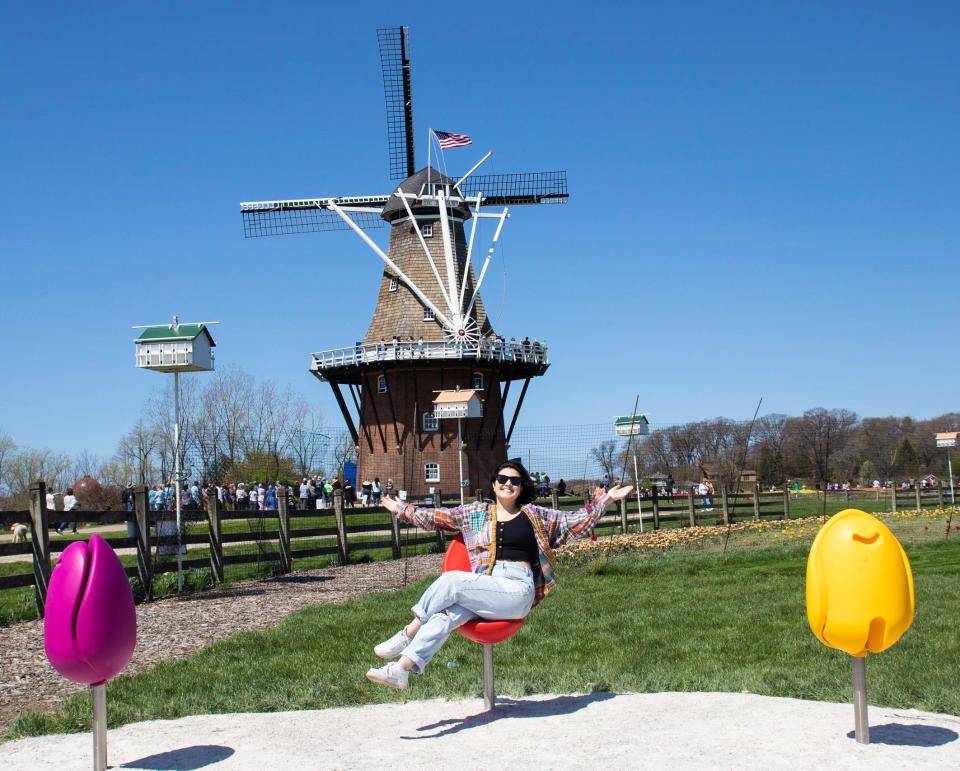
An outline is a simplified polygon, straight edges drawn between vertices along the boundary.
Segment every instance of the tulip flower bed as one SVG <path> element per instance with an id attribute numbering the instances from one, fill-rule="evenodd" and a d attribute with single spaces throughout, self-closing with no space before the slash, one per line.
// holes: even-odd
<path id="1" fill-rule="evenodd" d="M 593 540 L 578 540 L 567 545 L 558 552 L 559 560 L 575 563 L 598 554 L 603 555 L 635 553 L 639 555 L 676 550 L 691 550 L 708 551 L 750 548 L 763 548 L 797 542 L 809 544 L 829 517 L 807 517 L 798 519 L 779 520 L 743 521 L 726 526 L 675 527 L 621 535 L 603 536 Z M 950 508 L 873 514 L 890 528 L 904 543 L 915 543 L 953 538 L 960 540 L 960 508 Z"/>

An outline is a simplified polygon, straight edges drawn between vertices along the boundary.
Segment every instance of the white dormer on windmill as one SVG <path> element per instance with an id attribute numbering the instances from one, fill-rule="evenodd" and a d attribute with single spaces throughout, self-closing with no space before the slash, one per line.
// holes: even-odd
<path id="1" fill-rule="evenodd" d="M 465 504 L 464 488 L 468 481 L 464 476 L 463 459 L 462 422 L 464 418 L 479 418 L 483 416 L 483 409 L 478 392 L 473 389 L 461 390 L 458 386 L 455 390 L 441 390 L 433 401 L 434 409 L 434 418 L 439 419 L 457 418 L 458 434 L 459 481 L 461 505 Z"/>

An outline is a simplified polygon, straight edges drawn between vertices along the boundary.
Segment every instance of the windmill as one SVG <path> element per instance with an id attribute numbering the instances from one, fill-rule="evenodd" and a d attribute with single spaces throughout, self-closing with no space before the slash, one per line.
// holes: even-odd
<path id="1" fill-rule="evenodd" d="M 496 339 L 479 293 L 511 206 L 567 202 L 568 195 L 565 171 L 480 175 L 474 173 L 492 154 L 488 153 L 456 180 L 429 166 L 416 170 L 408 27 L 377 30 L 386 105 L 390 179 L 401 180 L 391 194 L 248 202 L 240 204 L 246 238 L 348 229 L 353 230 L 384 263 L 377 303 L 364 339 L 354 345 L 312 353 L 311 373 L 330 385 L 358 451 L 358 477 L 394 479 L 396 487 L 421 495 L 434 486 L 451 492 L 463 484 L 485 488 L 492 469 L 506 457 L 509 441 L 531 379 L 544 373 L 549 365 L 544 347 Z M 483 414 L 462 437 L 442 427 L 432 411 L 436 392 L 459 388 L 477 390 L 483 402 Z M 478 273 L 473 269 L 479 220 L 491 219 L 494 233 Z M 524 382 L 508 426 L 504 409 L 512 382 Z M 386 253 L 366 231 L 387 225 L 391 228 Z M 462 477 L 459 471 L 460 448 L 466 460 Z"/>

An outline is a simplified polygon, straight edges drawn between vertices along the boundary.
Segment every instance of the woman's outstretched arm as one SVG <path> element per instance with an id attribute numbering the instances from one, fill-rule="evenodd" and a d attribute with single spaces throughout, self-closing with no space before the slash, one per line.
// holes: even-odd
<path id="1" fill-rule="evenodd" d="M 566 511 L 542 508 L 538 507 L 547 525 L 547 531 L 551 548 L 557 548 L 572 538 L 589 535 L 610 503 L 625 498 L 633 489 L 632 485 L 621 486 L 616 485 L 606 492 L 600 487 L 595 489 L 593 502 L 576 511 Z"/>
<path id="2" fill-rule="evenodd" d="M 441 530 L 455 532 L 461 531 L 465 507 L 458 506 L 454 508 L 418 508 L 393 496 L 383 496 L 382 505 L 395 517 L 400 521 L 408 522 L 424 530 Z"/>

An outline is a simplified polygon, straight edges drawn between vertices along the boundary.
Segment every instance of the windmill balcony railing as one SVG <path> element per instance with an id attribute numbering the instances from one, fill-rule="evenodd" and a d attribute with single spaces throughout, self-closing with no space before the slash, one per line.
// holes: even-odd
<path id="1" fill-rule="evenodd" d="M 466 345 L 443 341 L 389 341 L 381 344 L 359 344 L 349 347 L 334 349 L 312 353 L 312 369 L 316 371 L 346 366 L 393 361 L 422 360 L 459 360 L 496 361 L 548 365 L 546 350 L 542 345 L 518 342 L 494 343 L 482 341 L 478 344 Z"/>

